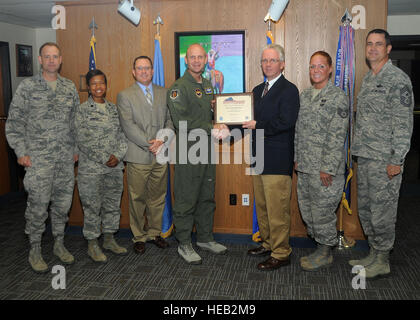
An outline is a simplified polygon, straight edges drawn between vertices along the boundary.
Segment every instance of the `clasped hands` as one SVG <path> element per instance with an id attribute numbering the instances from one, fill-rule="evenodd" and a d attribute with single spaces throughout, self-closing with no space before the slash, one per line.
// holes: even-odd
<path id="1" fill-rule="evenodd" d="M 162 148 L 164 142 L 161 140 L 157 139 L 153 139 L 147 142 L 150 144 L 149 149 L 149 151 L 153 153 L 154 157 L 155 156 L 159 153 Z"/>

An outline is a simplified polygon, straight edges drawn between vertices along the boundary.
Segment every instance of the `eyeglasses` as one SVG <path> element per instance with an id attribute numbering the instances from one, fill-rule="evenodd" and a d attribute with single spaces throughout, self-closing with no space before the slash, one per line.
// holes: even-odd
<path id="1" fill-rule="evenodd" d="M 268 64 L 268 63 L 272 64 L 276 63 L 280 61 L 280 59 L 262 59 L 261 62 L 261 64 Z"/>

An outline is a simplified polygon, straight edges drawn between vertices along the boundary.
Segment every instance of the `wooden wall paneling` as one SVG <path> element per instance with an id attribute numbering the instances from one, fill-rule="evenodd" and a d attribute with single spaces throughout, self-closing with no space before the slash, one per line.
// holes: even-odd
<path id="1" fill-rule="evenodd" d="M 219 163 L 216 167 L 216 210 L 214 220 L 214 231 L 222 233 L 247 234 L 252 234 L 253 204 L 254 200 L 252 181 L 252 177 L 246 174 L 246 170 L 249 166 L 246 162 L 245 158 L 249 153 L 249 139 L 245 138 L 238 141 L 233 145 L 224 144 L 224 147 L 220 146 L 218 150 L 219 158 Z M 238 203 L 234 206 L 229 203 L 229 194 L 236 194 Z M 249 206 L 242 206 L 242 194 L 249 194 Z M 223 164 L 229 161 L 229 164 Z M 222 160 L 225 156 L 225 161 Z"/>

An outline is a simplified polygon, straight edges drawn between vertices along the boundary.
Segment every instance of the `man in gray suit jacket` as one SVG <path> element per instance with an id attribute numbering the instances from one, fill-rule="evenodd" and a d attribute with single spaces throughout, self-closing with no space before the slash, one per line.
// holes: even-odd
<path id="1" fill-rule="evenodd" d="M 136 81 L 133 85 L 118 94 L 117 103 L 121 126 L 128 140 L 128 150 L 124 159 L 127 163 L 127 175 L 129 202 L 130 227 L 133 233 L 134 251 L 138 254 L 143 254 L 145 250 L 145 242 L 149 241 L 161 248 L 166 248 L 169 244 L 160 236 L 167 184 L 167 178 L 168 164 L 161 164 L 156 161 L 156 156 L 161 150 L 164 143 L 169 143 L 168 137 L 161 134 L 159 130 L 165 128 L 173 130 L 173 126 L 166 103 L 166 89 L 162 87 L 152 84 L 153 72 L 153 64 L 150 58 L 146 56 L 140 56 L 134 60 L 132 73 Z M 145 212 L 147 219 L 147 230 L 145 230 Z"/>

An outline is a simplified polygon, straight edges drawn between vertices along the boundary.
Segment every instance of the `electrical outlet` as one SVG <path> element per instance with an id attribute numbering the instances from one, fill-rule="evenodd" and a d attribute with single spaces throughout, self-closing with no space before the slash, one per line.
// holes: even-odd
<path id="1" fill-rule="evenodd" d="M 231 194 L 230 193 L 229 198 L 230 205 L 236 205 L 237 203 L 237 195 L 235 194 Z"/>
<path id="2" fill-rule="evenodd" d="M 242 204 L 243 206 L 247 206 L 251 205 L 249 203 L 249 194 L 242 194 Z"/>

